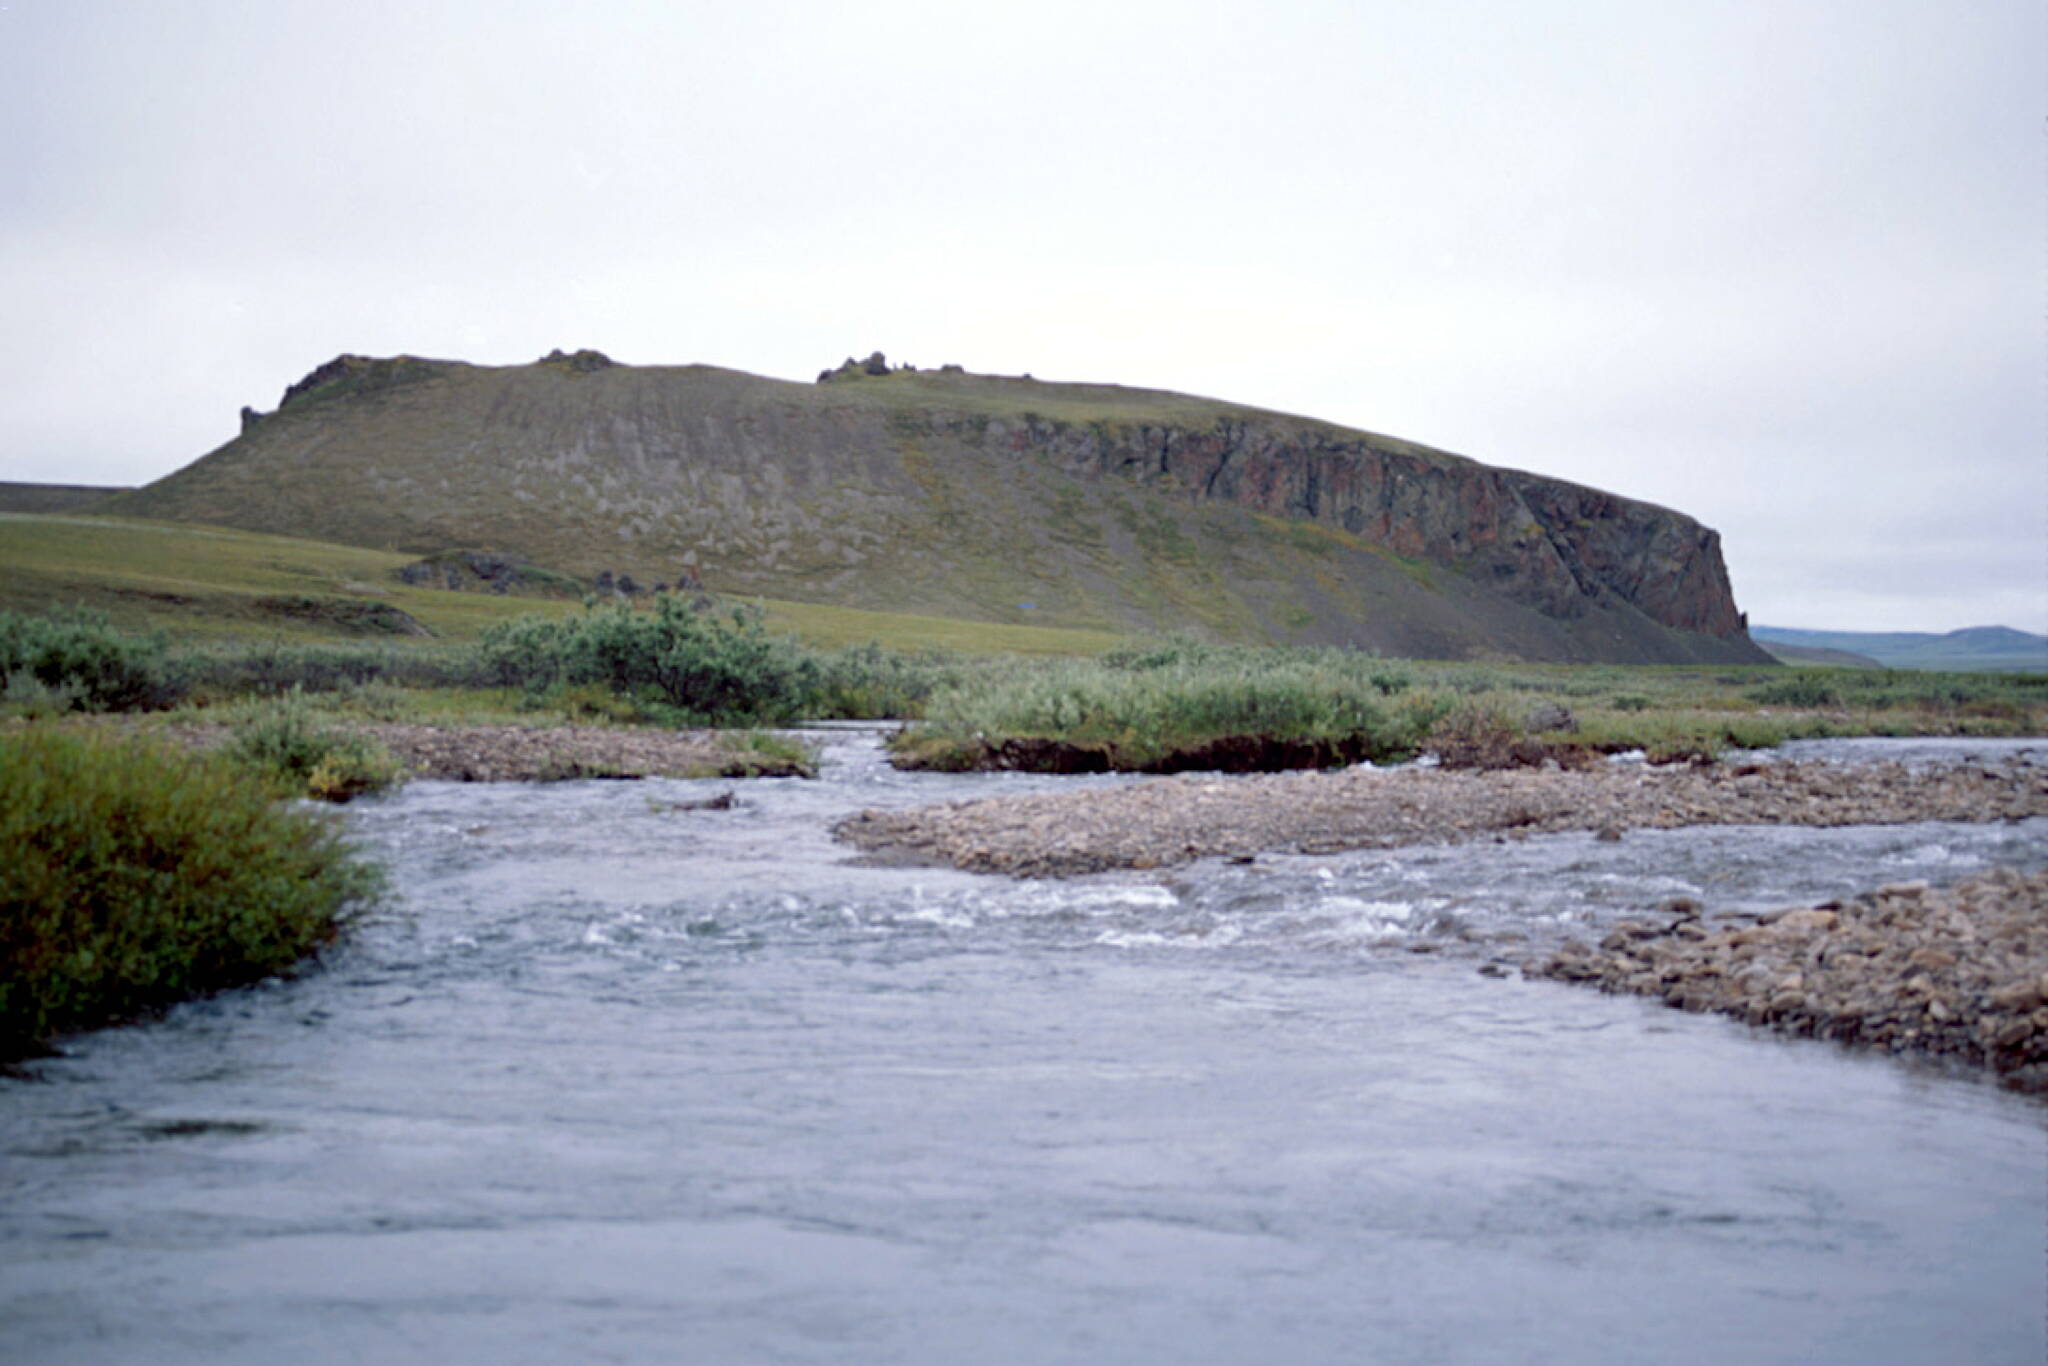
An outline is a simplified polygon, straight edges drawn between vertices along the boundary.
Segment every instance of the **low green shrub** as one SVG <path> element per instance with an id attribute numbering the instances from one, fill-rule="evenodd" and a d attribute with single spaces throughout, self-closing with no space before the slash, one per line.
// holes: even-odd
<path id="1" fill-rule="evenodd" d="M 296 644 L 274 641 L 250 644 L 214 646 L 192 654 L 184 661 L 184 674 L 193 690 L 218 696 L 280 696 L 295 689 L 308 693 L 345 692 L 377 684 L 400 687 L 461 687 L 485 682 L 485 671 L 473 646 L 400 646 L 385 644 Z"/>
<path id="2" fill-rule="evenodd" d="M 1411 693 L 1394 702 L 1370 679 L 1363 655 L 1350 660 L 1304 652 L 1290 659 L 1277 652 L 1220 652 L 1135 669 L 1127 662 L 1065 661 L 1028 671 L 987 676 L 938 690 L 926 706 L 924 723 L 903 734 L 897 745 L 902 756 L 939 767 L 972 766 L 1010 741 L 1042 740 L 1099 753 L 1109 768 L 1153 768 L 1226 741 L 1273 742 L 1273 751 L 1299 754 L 1319 745 L 1322 753 L 1380 760 L 1413 754 L 1447 704 L 1434 693 Z"/>
<path id="3" fill-rule="evenodd" d="M 1821 675 L 1810 673 L 1798 673 L 1753 689 L 1749 693 L 1751 700 L 1763 705 L 1806 707 L 1836 707 L 1843 704 L 1843 695 L 1835 681 Z"/>
<path id="4" fill-rule="evenodd" d="M 43 683 L 26 670 L 7 675 L 0 685 L 0 714 L 31 720 L 49 719 L 85 709 L 83 690 L 74 683 L 51 685 Z"/>
<path id="5" fill-rule="evenodd" d="M 321 725 L 301 694 L 295 690 L 238 725 L 224 752 L 229 758 L 248 767 L 280 794 L 337 802 L 394 785 L 401 776 L 399 766 L 382 747 L 363 737 L 336 732 Z"/>
<path id="6" fill-rule="evenodd" d="M 55 616 L 34 616 L 0 610 L 0 687 L 25 690 L 30 680 L 44 691 L 34 700 L 48 709 L 58 697 L 77 710 L 112 712 L 159 709 L 176 703 L 185 689 L 168 657 L 166 641 L 162 635 L 137 635 L 114 629 L 102 613 L 79 610 Z"/>
<path id="7" fill-rule="evenodd" d="M 812 655 L 811 695 L 802 710 L 809 719 L 906 719 L 921 716 L 929 698 L 942 686 L 960 683 L 967 675 L 967 667 L 950 656 L 929 652 L 915 654 L 893 651 L 871 643 Z"/>
<path id="8" fill-rule="evenodd" d="M 675 596 L 663 595 L 649 611 L 626 604 L 589 607 L 578 616 L 558 621 L 529 616 L 488 629 L 480 642 L 483 661 L 497 681 L 539 694 L 562 684 L 599 683 L 624 696 L 647 698 L 672 708 L 680 722 L 719 725 L 771 724 L 796 718 L 817 690 L 818 669 L 794 644 L 766 634 L 758 613 L 742 608 L 700 610 Z"/>
<path id="9" fill-rule="evenodd" d="M 231 762 L 112 737 L 33 726 L 0 736 L 0 1057 L 21 1058 L 54 1035 L 143 1015 L 177 1001 L 284 973 L 337 934 L 350 915 L 374 899 L 381 883 L 377 870 L 359 861 L 328 822 L 307 808 L 282 806 Z"/>
<path id="10" fill-rule="evenodd" d="M 1172 667 L 1200 665 L 1212 662 L 1225 647 L 1217 647 L 1187 634 L 1174 634 L 1162 638 L 1139 642 L 1108 651 L 1100 657 L 1101 664 L 1108 668 L 1133 672 L 1145 672 Z"/>

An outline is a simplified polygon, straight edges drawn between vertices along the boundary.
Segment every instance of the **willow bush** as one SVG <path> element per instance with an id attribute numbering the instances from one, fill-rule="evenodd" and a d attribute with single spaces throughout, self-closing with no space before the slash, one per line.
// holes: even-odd
<path id="1" fill-rule="evenodd" d="M 336 802 L 397 785 L 402 775 L 400 766 L 383 747 L 363 737 L 340 732 L 321 725 L 297 687 L 283 697 L 263 703 L 234 729 L 233 736 L 222 752 L 230 759 L 244 764 L 281 796 L 301 796 Z"/>
<path id="2" fill-rule="evenodd" d="M 319 811 L 278 803 L 234 761 L 108 736 L 36 726 L 0 736 L 0 1057 L 23 1057 L 55 1035 L 133 1018 L 185 999 L 284 973 L 335 937 L 352 913 L 375 899 L 381 883 L 377 869 L 360 861 Z"/>
<path id="3" fill-rule="evenodd" d="M 1173 756 L 1232 740 L 1323 743 L 1375 760 L 1408 757 L 1419 747 L 1446 706 L 1435 693 L 1406 691 L 1406 680 L 1389 674 L 1383 662 L 1360 656 L 1229 650 L 1061 663 L 941 689 L 926 703 L 924 722 L 906 732 L 899 742 L 902 754 L 935 767 L 973 767 L 979 756 L 1015 740 L 1047 740 L 1099 752 L 1116 768 L 1143 768 L 1169 762 Z"/>
<path id="4" fill-rule="evenodd" d="M 185 686 L 169 658 L 165 639 L 161 634 L 139 635 L 114 629 L 104 614 L 81 610 L 49 616 L 36 616 L 0 610 L 0 693 L 35 691 L 41 703 L 57 710 L 124 711 L 155 709 L 171 705 L 181 698 Z"/>
<path id="5" fill-rule="evenodd" d="M 540 694 L 562 685 L 601 684 L 620 694 L 654 701 L 670 709 L 678 721 L 719 725 L 775 723 L 797 718 L 815 689 L 817 666 L 791 643 L 766 634 L 758 614 L 742 608 L 700 611 L 678 598 L 663 595 L 650 612 L 625 604 L 594 606 L 564 621 L 529 616 L 485 631 L 480 646 L 485 665 L 496 681 Z"/>

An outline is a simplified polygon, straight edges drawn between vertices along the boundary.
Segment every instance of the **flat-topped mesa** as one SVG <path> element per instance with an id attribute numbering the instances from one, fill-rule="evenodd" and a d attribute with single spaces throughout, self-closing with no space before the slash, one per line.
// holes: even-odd
<path id="1" fill-rule="evenodd" d="M 1169 391 L 895 364 L 878 350 L 797 384 L 706 365 L 628 366 L 585 348 L 508 366 L 344 353 L 290 385 L 275 413 L 243 412 L 241 434 L 187 467 L 98 509 L 113 514 L 213 523 L 427 555 L 487 547 L 584 580 L 606 570 L 654 583 L 688 562 L 718 591 L 873 610 L 1122 632 L 1190 631 L 1220 639 L 1349 646 L 1414 657 L 1768 664 L 1734 605 L 1717 535 L 1685 515 L 1632 499 L 1309 418 Z"/>

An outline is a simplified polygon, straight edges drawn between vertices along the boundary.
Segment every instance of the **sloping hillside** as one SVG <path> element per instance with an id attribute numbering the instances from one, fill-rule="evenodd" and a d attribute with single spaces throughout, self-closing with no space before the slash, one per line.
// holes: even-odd
<path id="1" fill-rule="evenodd" d="M 207 522 L 417 553 L 461 547 L 503 550 L 587 579 L 607 571 L 650 585 L 695 576 L 720 591 L 883 610 L 1118 630 L 1194 629 L 1236 639 L 1344 643 L 1410 656 L 1769 662 L 1744 634 L 1713 532 L 1662 508 L 1326 423 L 1168 392 L 850 364 L 813 386 L 703 366 L 629 368 L 581 351 L 518 367 L 342 356 L 291 387 L 276 413 L 245 411 L 243 435 L 185 469 L 96 509 L 124 515 Z"/>

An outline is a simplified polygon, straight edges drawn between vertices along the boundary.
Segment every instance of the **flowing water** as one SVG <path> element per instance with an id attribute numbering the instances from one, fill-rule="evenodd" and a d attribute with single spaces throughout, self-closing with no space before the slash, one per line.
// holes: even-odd
<path id="1" fill-rule="evenodd" d="M 881 763 L 872 733 L 828 732 L 821 780 L 417 786 L 349 809 L 352 828 L 393 870 L 398 900 L 313 973 L 77 1040 L 34 1081 L 0 1082 L 0 1359 L 11 1363 L 638 1362 L 2031 1362 L 2048 1346 L 2048 1109 L 1965 1075 L 1483 969 L 1680 894 L 1719 910 L 1808 902 L 1907 877 L 1953 878 L 1990 863 L 2048 863 L 2048 821 L 1814 831 L 1732 828 L 1320 856 L 1036 884 L 858 863 L 825 829 L 850 810 L 1120 780 L 896 774 Z M 684 808 L 736 785 L 732 810 Z"/>

